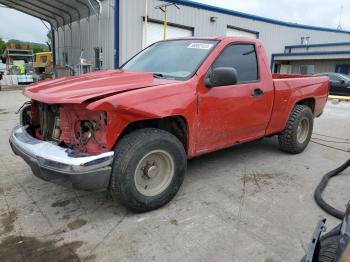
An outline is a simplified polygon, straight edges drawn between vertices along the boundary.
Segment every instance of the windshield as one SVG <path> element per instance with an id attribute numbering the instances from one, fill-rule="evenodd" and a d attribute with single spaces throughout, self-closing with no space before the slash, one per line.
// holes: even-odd
<path id="1" fill-rule="evenodd" d="M 218 41 L 212 40 L 204 40 L 195 39 L 191 40 L 178 40 L 164 41 L 156 43 L 141 52 L 126 63 L 122 67 L 123 70 L 138 71 L 153 72 L 155 77 L 164 78 L 170 78 L 184 80 L 193 76 L 203 61 L 207 57 Z"/>

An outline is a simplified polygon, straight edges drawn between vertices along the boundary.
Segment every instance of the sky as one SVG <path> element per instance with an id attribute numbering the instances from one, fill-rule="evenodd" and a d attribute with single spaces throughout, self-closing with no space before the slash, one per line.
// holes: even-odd
<path id="1" fill-rule="evenodd" d="M 27 15 L 21 12 L 16 11 L 12 9 L 0 7 L 0 38 L 7 39 L 16 39 L 24 41 L 36 42 L 41 43 L 45 43 L 47 40 L 46 33 L 47 35 L 48 29 L 43 25 L 42 21 L 29 15 Z"/>
<path id="2" fill-rule="evenodd" d="M 288 22 L 332 28 L 338 28 L 341 6 L 343 6 L 341 26 L 343 30 L 350 30 L 350 4 L 349 0 L 285 0 L 197 0 L 194 1 L 229 9 Z M 17 11 L 11 9 L 0 7 L 0 37 L 6 39 L 16 39 L 41 43 L 45 43 L 46 37 L 47 29 L 40 20 Z"/>

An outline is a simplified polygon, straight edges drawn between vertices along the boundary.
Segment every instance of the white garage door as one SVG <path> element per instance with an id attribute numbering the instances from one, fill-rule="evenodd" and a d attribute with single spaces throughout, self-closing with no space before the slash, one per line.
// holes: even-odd
<path id="1" fill-rule="evenodd" d="M 163 24 L 158 23 L 148 22 L 147 25 L 147 43 L 145 46 L 144 39 L 145 39 L 143 36 L 143 46 L 145 47 L 150 45 L 158 41 L 163 40 L 164 32 L 164 28 Z M 173 38 L 184 37 L 191 37 L 192 35 L 192 30 L 168 25 L 167 28 L 167 39 Z M 143 23 L 143 26 L 145 26 L 145 23 Z"/>
<path id="2" fill-rule="evenodd" d="M 255 33 L 241 30 L 232 28 L 230 28 L 228 26 L 227 30 L 226 35 L 229 36 L 244 37 L 257 38 L 257 35 Z"/>

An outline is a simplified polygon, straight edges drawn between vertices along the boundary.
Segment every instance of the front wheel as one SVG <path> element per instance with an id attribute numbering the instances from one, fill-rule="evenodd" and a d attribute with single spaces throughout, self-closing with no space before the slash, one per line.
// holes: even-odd
<path id="1" fill-rule="evenodd" d="M 306 106 L 302 105 L 296 105 L 293 110 L 289 118 L 285 128 L 283 132 L 278 135 L 278 139 L 280 147 L 283 151 L 290 153 L 295 154 L 301 153 L 307 146 L 311 138 L 313 127 L 313 123 L 314 117 L 312 112 L 310 108 Z"/>
<path id="2" fill-rule="evenodd" d="M 187 164 L 187 158 L 186 153 L 182 144 L 175 136 L 168 132 L 159 129 L 151 128 L 139 129 L 127 135 L 117 144 L 115 151 L 115 156 L 109 190 L 111 194 L 127 207 L 137 212 L 142 212 L 152 210 L 160 207 L 170 201 L 175 195 L 183 182 Z"/>

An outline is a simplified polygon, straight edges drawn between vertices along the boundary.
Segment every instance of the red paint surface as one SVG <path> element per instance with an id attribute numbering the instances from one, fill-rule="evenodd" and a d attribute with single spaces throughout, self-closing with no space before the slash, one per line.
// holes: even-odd
<path id="1" fill-rule="evenodd" d="M 90 99 L 94 99 L 137 89 L 153 86 L 161 85 L 170 81 L 166 81 L 153 78 L 152 73 L 142 72 L 130 72 L 118 70 L 110 70 L 106 71 L 100 71 L 86 74 L 81 76 L 65 77 L 52 80 L 42 81 L 32 84 L 24 91 L 24 95 L 28 96 L 34 100 L 50 104 L 81 103 Z"/>
<path id="2" fill-rule="evenodd" d="M 77 143 L 75 136 L 77 121 L 81 120 L 98 119 L 102 112 L 107 112 L 108 123 L 105 129 L 101 129 L 97 139 L 100 143 L 87 146 L 87 152 L 101 152 L 107 150 L 112 150 L 120 134 L 130 123 L 141 120 L 162 118 L 172 116 L 181 116 L 186 120 L 188 127 L 188 156 L 192 157 L 205 153 L 277 133 L 283 130 L 292 109 L 297 102 L 310 98 L 315 100 L 315 117 L 321 114 L 327 100 L 328 92 L 328 77 L 313 77 L 282 75 L 271 75 L 265 51 L 260 41 L 252 39 L 227 37 L 221 37 L 219 43 L 191 79 L 182 81 L 155 79 L 151 73 L 129 72 L 119 70 L 103 71 L 92 73 L 77 77 L 70 77 L 36 83 L 27 88 L 24 94 L 32 99 L 46 103 L 63 105 L 62 110 L 67 115 L 63 117 L 64 131 L 61 136 L 69 143 Z M 256 45 L 259 67 L 259 82 L 220 87 L 208 88 L 204 86 L 204 78 L 214 60 L 225 47 L 234 42 L 252 43 Z M 264 90 L 264 96 L 259 98 L 251 96 L 251 92 L 256 88 Z"/>
<path id="3" fill-rule="evenodd" d="M 85 104 L 67 104 L 60 108 L 60 126 L 62 131 L 60 139 L 68 145 L 74 145 L 74 149 L 75 148 L 81 151 L 86 151 L 90 153 L 97 153 L 109 151 L 107 148 L 107 139 L 106 135 L 107 131 L 107 126 L 103 119 L 103 111 L 93 111 L 87 110 Z M 80 122 L 85 120 L 94 121 L 97 123 L 98 127 L 93 134 L 93 139 L 90 139 L 86 145 L 82 144 L 79 138 Z"/>

